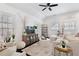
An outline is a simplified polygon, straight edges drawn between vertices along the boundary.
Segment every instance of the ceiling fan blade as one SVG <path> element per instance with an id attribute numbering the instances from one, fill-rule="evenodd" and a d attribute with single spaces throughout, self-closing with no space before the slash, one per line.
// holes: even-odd
<path id="1" fill-rule="evenodd" d="M 43 8 L 45 9 L 42 9 L 43 12 L 46 8 Z"/>
<path id="2" fill-rule="evenodd" d="M 40 5 L 38 6 L 47 7 L 46 5 L 45 5 Z"/>
<path id="3" fill-rule="evenodd" d="M 47 3 L 47 6 L 50 6 L 50 3 Z"/>
<path id="4" fill-rule="evenodd" d="M 50 11 L 53 11 L 51 10 L 53 9 L 49 8 Z"/>
<path id="5" fill-rule="evenodd" d="M 58 6 L 58 4 L 52 4 L 54 5 L 50 5 L 50 7 Z"/>

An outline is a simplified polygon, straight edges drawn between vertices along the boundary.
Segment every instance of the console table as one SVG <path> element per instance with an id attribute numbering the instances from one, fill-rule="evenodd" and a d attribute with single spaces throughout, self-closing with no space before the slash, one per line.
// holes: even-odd
<path id="1" fill-rule="evenodd" d="M 26 46 L 28 46 L 34 43 L 39 41 L 39 39 L 38 34 L 37 34 L 33 33 L 35 34 L 31 34 L 23 35 L 22 38 L 22 42 L 23 40 L 26 44 Z"/>

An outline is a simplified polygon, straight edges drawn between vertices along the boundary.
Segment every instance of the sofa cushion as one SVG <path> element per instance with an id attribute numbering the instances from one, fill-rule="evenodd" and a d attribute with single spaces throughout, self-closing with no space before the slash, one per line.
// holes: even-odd
<path id="1" fill-rule="evenodd" d="M 0 52 L 0 56 L 11 56 L 15 51 L 16 53 L 16 46 L 11 46 L 13 47 L 8 47 L 4 50 Z"/>

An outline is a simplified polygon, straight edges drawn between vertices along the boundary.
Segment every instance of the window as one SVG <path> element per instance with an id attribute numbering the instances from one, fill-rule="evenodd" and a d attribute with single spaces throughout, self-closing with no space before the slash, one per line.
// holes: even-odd
<path id="1" fill-rule="evenodd" d="M 54 25 L 53 23 L 51 30 L 52 29 L 53 34 L 57 34 L 58 29 L 59 30 L 60 25 L 57 21 Z"/>
<path id="2" fill-rule="evenodd" d="M 76 22 L 74 21 L 68 21 L 70 22 L 65 22 L 64 25 L 64 33 L 68 33 L 73 35 L 74 33 L 75 35 L 76 27 Z"/>
<path id="3" fill-rule="evenodd" d="M 0 15 L 0 36 L 4 38 L 4 39 L 8 37 L 9 35 L 13 33 L 14 30 L 13 25 L 13 21 L 11 17 L 13 17 L 9 14 L 4 12 L 1 12 Z"/>
<path id="4" fill-rule="evenodd" d="M 64 30 L 64 34 L 73 34 L 71 35 L 75 34 L 76 30 L 76 21 L 71 21 L 73 20 L 69 21 L 70 20 L 63 22 Z M 62 25 L 61 24 L 63 23 L 58 22 L 56 23 L 53 25 L 52 24 L 52 28 L 51 28 L 53 33 L 56 34 L 57 34 L 58 29 L 60 31 L 62 31 Z"/>

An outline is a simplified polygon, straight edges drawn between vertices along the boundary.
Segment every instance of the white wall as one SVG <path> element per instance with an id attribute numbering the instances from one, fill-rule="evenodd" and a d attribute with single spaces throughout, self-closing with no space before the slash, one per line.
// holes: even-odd
<path id="1" fill-rule="evenodd" d="M 49 16 L 43 19 L 43 23 L 48 24 L 49 30 L 48 28 L 49 36 L 50 36 L 54 34 L 54 33 L 51 28 L 52 28 L 52 24 L 53 25 L 56 23 L 61 23 L 63 21 L 69 21 L 67 22 L 71 21 L 69 22 L 74 21 L 75 21 L 77 26 L 76 28 L 76 32 L 75 33 L 79 32 L 79 12 L 77 11 L 78 12 L 73 12 L 61 14 L 59 15 Z"/>
<path id="2" fill-rule="evenodd" d="M 13 14 L 15 18 L 14 19 L 14 23 L 15 25 L 14 26 L 15 28 L 16 40 L 21 40 L 22 36 L 23 28 L 23 22 L 25 18 L 26 22 L 27 27 L 28 26 L 37 25 L 38 27 L 38 32 L 40 37 L 41 33 L 41 28 L 40 27 L 42 23 L 44 23 L 48 24 L 49 30 L 48 28 L 49 32 L 49 36 L 53 34 L 52 30 L 51 29 L 52 24 L 56 23 L 57 22 L 61 22 L 61 20 L 71 20 L 69 19 L 74 20 L 76 20 L 77 22 L 77 28 L 79 33 L 79 25 L 78 27 L 79 23 L 79 19 L 78 21 L 79 18 L 79 13 L 77 12 L 72 13 L 74 12 L 70 13 L 68 13 L 59 15 L 49 16 L 43 19 L 40 19 L 36 17 L 30 15 L 19 10 L 15 8 L 11 8 L 13 7 L 6 5 L 8 4 L 0 4 L 0 11 L 2 11 Z M 74 17 L 73 18 L 73 16 L 74 16 Z"/>
<path id="3" fill-rule="evenodd" d="M 14 19 L 14 30 L 16 37 L 17 42 L 19 40 L 21 40 L 22 36 L 23 29 L 23 25 L 24 17 L 28 18 L 26 19 L 27 21 L 29 16 L 31 16 L 21 11 L 11 7 L 12 6 L 9 6 L 5 4 L 0 4 L 0 12 L 6 12 L 12 14 L 14 18 L 13 21 Z"/>
<path id="4" fill-rule="evenodd" d="M 16 37 L 17 40 L 21 40 L 22 36 L 21 37 L 22 33 L 22 17 L 25 15 L 23 13 L 11 7 L 6 5 L 7 4 L 0 4 L 0 11 L 2 12 L 6 12 L 12 14 L 14 18 L 13 21 L 14 19 L 14 30 Z M 21 15 L 21 17 L 17 16 L 20 15 Z"/>
<path id="5" fill-rule="evenodd" d="M 16 37 L 16 41 L 23 39 L 22 38 L 22 33 L 24 29 L 24 19 L 26 21 L 26 25 L 29 26 L 37 25 L 38 27 L 38 29 L 39 37 L 41 32 L 40 31 L 40 25 L 42 22 L 42 20 L 38 19 L 33 16 L 23 12 L 17 9 L 10 6 L 6 4 L 0 4 L 0 11 L 2 12 L 6 12 L 12 14 L 14 18 L 13 20 L 14 22 L 14 30 Z"/>

